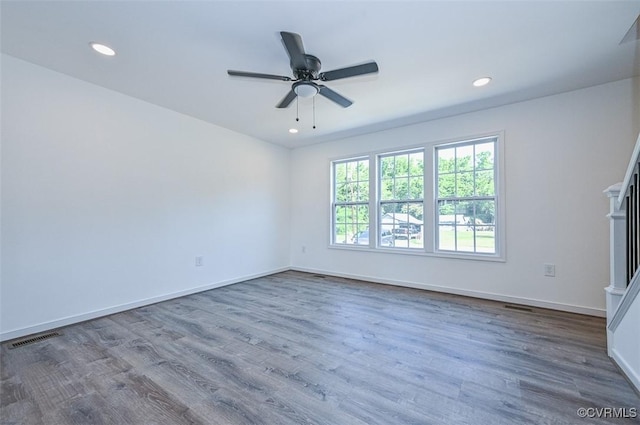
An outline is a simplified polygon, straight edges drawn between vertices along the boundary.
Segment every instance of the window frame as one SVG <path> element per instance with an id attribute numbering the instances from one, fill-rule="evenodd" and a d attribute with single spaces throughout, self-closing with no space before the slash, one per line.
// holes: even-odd
<path id="1" fill-rule="evenodd" d="M 494 131 L 470 136 L 428 141 L 418 144 L 382 149 L 365 153 L 329 159 L 331 187 L 330 199 L 329 248 L 420 256 L 502 262 L 506 262 L 506 212 L 504 170 L 504 152 L 505 146 L 504 131 Z M 495 253 L 438 250 L 438 230 L 437 167 L 437 148 L 476 143 L 491 139 L 495 139 L 494 150 L 495 219 Z M 379 245 L 381 227 L 380 190 L 379 176 L 380 172 L 379 158 L 405 152 L 417 151 L 423 149 L 423 209 L 424 213 L 422 230 L 423 248 L 386 247 Z M 334 210 L 335 171 L 334 164 L 348 161 L 368 159 L 369 163 L 369 245 L 334 243 L 335 223 Z M 372 234 L 371 229 L 379 230 Z"/>
<path id="2" fill-rule="evenodd" d="M 358 156 L 336 160 L 331 162 L 331 222 L 330 226 L 331 230 L 331 246 L 353 247 L 364 246 L 368 246 L 358 244 L 337 242 L 337 236 L 335 227 L 337 220 L 335 212 L 337 206 L 367 206 L 369 210 L 369 223 L 367 223 L 369 231 L 369 245 L 371 245 L 371 233 L 370 231 L 372 218 L 371 209 L 371 181 L 370 177 L 371 173 L 371 159 L 367 156 L 358 155 Z M 364 161 L 365 159 L 368 163 L 369 175 L 368 183 L 369 189 L 366 201 L 336 201 L 336 165 Z M 358 178 L 357 182 L 362 182 Z"/>
<path id="3" fill-rule="evenodd" d="M 377 234 L 382 234 L 383 230 L 382 226 L 383 209 L 383 204 L 401 203 L 408 204 L 421 204 L 422 208 L 422 231 L 423 235 L 426 224 L 424 219 L 427 208 L 425 193 L 427 168 L 426 165 L 426 150 L 424 146 L 411 148 L 379 153 L 375 155 L 376 166 L 375 173 L 375 184 L 376 188 L 375 205 L 375 212 L 377 220 Z M 413 176 L 422 178 L 422 198 L 414 198 L 408 197 L 404 199 L 395 197 L 392 199 L 383 199 L 382 192 L 383 188 L 382 181 L 383 180 L 381 165 L 384 158 L 393 157 L 404 155 L 409 156 L 416 153 L 422 154 L 422 161 L 423 165 L 422 176 Z M 411 247 L 411 238 L 409 234 L 407 236 L 407 247 L 402 247 L 394 246 L 385 248 L 391 250 L 406 250 L 419 252 L 424 249 L 424 235 L 422 238 L 422 247 Z M 407 180 L 408 187 L 412 176 L 408 169 Z M 404 178 L 404 176 L 398 177 L 394 175 L 394 188 L 396 178 Z M 394 224 L 393 229 L 397 228 Z"/>
<path id="4" fill-rule="evenodd" d="M 500 236 L 503 230 L 500 220 L 503 214 L 503 208 L 499 208 L 499 201 L 501 197 L 499 191 L 498 170 L 500 166 L 497 153 L 499 141 L 498 135 L 494 135 L 435 145 L 433 149 L 434 155 L 433 172 L 434 194 L 433 198 L 434 202 L 434 252 L 445 254 L 483 256 L 501 258 L 500 254 L 503 247 Z M 439 172 L 438 155 L 438 150 L 472 146 L 474 147 L 489 142 L 493 142 L 493 173 L 494 195 L 479 195 L 475 194 L 456 196 L 439 196 L 438 187 L 441 173 Z M 439 249 L 440 236 L 439 207 L 439 201 L 464 202 L 471 202 L 494 201 L 494 222 L 489 226 L 494 228 L 494 252 L 482 252 L 477 250 L 475 234 L 478 225 L 476 221 L 472 224 L 474 235 L 474 251 Z M 488 171 L 488 169 L 477 170 L 474 164 L 470 171 L 455 171 L 445 174 L 453 174 L 455 182 L 458 174 L 470 172 L 474 174 L 474 190 L 476 186 L 476 179 L 475 174 L 479 171 Z M 456 234 L 460 225 L 453 223 Z"/>

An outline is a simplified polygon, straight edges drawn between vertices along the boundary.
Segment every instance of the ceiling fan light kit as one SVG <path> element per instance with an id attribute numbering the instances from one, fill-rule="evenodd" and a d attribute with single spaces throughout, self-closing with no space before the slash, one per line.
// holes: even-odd
<path id="1" fill-rule="evenodd" d="M 314 96 L 319 93 L 319 87 L 315 83 L 306 81 L 298 81 L 293 84 L 292 88 L 296 95 L 300 97 L 306 98 L 310 98 Z"/>
<path id="2" fill-rule="evenodd" d="M 326 86 L 314 83 L 317 81 L 330 81 L 362 75 L 377 73 L 379 69 L 377 63 L 373 61 L 359 65 L 342 68 L 326 72 L 321 72 L 321 60 L 315 56 L 305 53 L 301 35 L 284 31 L 280 33 L 286 51 L 289 57 L 293 78 L 287 76 L 231 70 L 227 71 L 228 75 L 235 76 L 277 80 L 289 82 L 293 81 L 290 91 L 285 96 L 276 106 L 276 108 L 286 108 L 299 97 L 306 98 L 312 98 L 318 94 L 345 108 L 350 106 L 354 103 L 345 97 Z"/>

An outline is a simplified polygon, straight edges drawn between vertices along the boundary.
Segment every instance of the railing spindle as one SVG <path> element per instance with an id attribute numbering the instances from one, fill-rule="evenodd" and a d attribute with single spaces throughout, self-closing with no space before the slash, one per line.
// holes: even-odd
<path id="1" fill-rule="evenodd" d="M 629 180 L 628 188 L 621 208 L 625 209 L 626 223 L 626 284 L 629 284 L 640 267 L 640 172 L 640 163 L 637 163 Z"/>
<path id="2" fill-rule="evenodd" d="M 637 163 L 636 167 L 633 181 L 634 183 L 636 196 L 635 199 L 634 209 L 635 213 L 634 222 L 634 231 L 632 235 L 636 249 L 634 259 L 634 267 L 633 272 L 627 281 L 627 285 L 630 283 L 633 276 L 636 273 L 640 266 L 640 194 L 638 189 L 640 188 L 640 169 Z"/>
<path id="3" fill-rule="evenodd" d="M 626 260 L 626 280 L 627 284 L 631 279 L 632 275 L 632 263 L 630 260 L 630 255 L 629 255 L 632 250 L 632 240 L 631 236 L 632 232 L 631 230 L 632 226 L 631 211 L 630 204 L 631 206 L 631 198 L 630 194 L 627 194 L 625 198 L 625 205 L 624 209 L 626 218 L 625 222 L 626 232 L 625 238 L 626 242 L 625 254 Z M 628 193 L 632 191 L 630 189 Z"/>

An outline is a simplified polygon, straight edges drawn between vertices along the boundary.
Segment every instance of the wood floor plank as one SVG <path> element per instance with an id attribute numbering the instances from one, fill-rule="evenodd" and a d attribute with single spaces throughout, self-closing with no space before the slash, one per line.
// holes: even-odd
<path id="1" fill-rule="evenodd" d="M 301 424 L 333 425 L 396 424 L 575 424 L 640 423 L 640 418 L 579 418 L 575 411 L 580 407 L 640 408 L 640 400 L 607 356 L 604 319 L 534 308 L 529 311 L 507 309 L 503 303 L 299 272 L 285 272 L 73 325 L 63 329 L 63 335 L 16 349 L 0 348 L 0 423 L 5 424 Z"/>

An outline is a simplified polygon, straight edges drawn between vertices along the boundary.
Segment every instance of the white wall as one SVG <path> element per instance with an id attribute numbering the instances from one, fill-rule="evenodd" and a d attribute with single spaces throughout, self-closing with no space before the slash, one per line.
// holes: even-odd
<path id="1" fill-rule="evenodd" d="M 602 288 L 608 284 L 608 206 L 602 190 L 621 179 L 639 130 L 638 87 L 628 80 L 522 103 L 294 150 L 283 149 L 7 56 L 2 55 L 1 202 L 0 339 L 7 339 L 146 303 L 289 268 L 372 279 L 376 281 L 458 292 L 598 314 L 605 308 Z M 505 130 L 507 226 L 507 262 L 497 263 L 329 249 L 329 158 L 489 132 Z M 542 263 L 556 263 L 557 278 L 544 278 Z M 203 255 L 205 267 L 194 267 L 195 255 Z"/>
<path id="2" fill-rule="evenodd" d="M 165 298 L 280 270 L 289 267 L 290 151 L 10 57 L 2 55 L 2 165 L 0 337 L 6 339 Z M 195 268 L 196 255 L 204 256 L 204 267 Z"/>
<path id="3" fill-rule="evenodd" d="M 631 79 L 582 90 L 328 143 L 297 149 L 292 152 L 292 266 L 296 269 L 356 277 L 382 282 L 434 289 L 599 315 L 604 315 L 605 300 L 603 289 L 608 283 L 608 201 L 601 191 L 622 179 L 640 126 L 637 94 Z M 436 141 L 501 131 L 505 133 L 506 195 L 506 262 L 501 263 L 334 249 L 329 248 L 330 221 L 329 160 L 338 157 L 409 146 L 426 141 Z M 543 263 L 555 263 L 556 278 L 543 277 Z"/>

